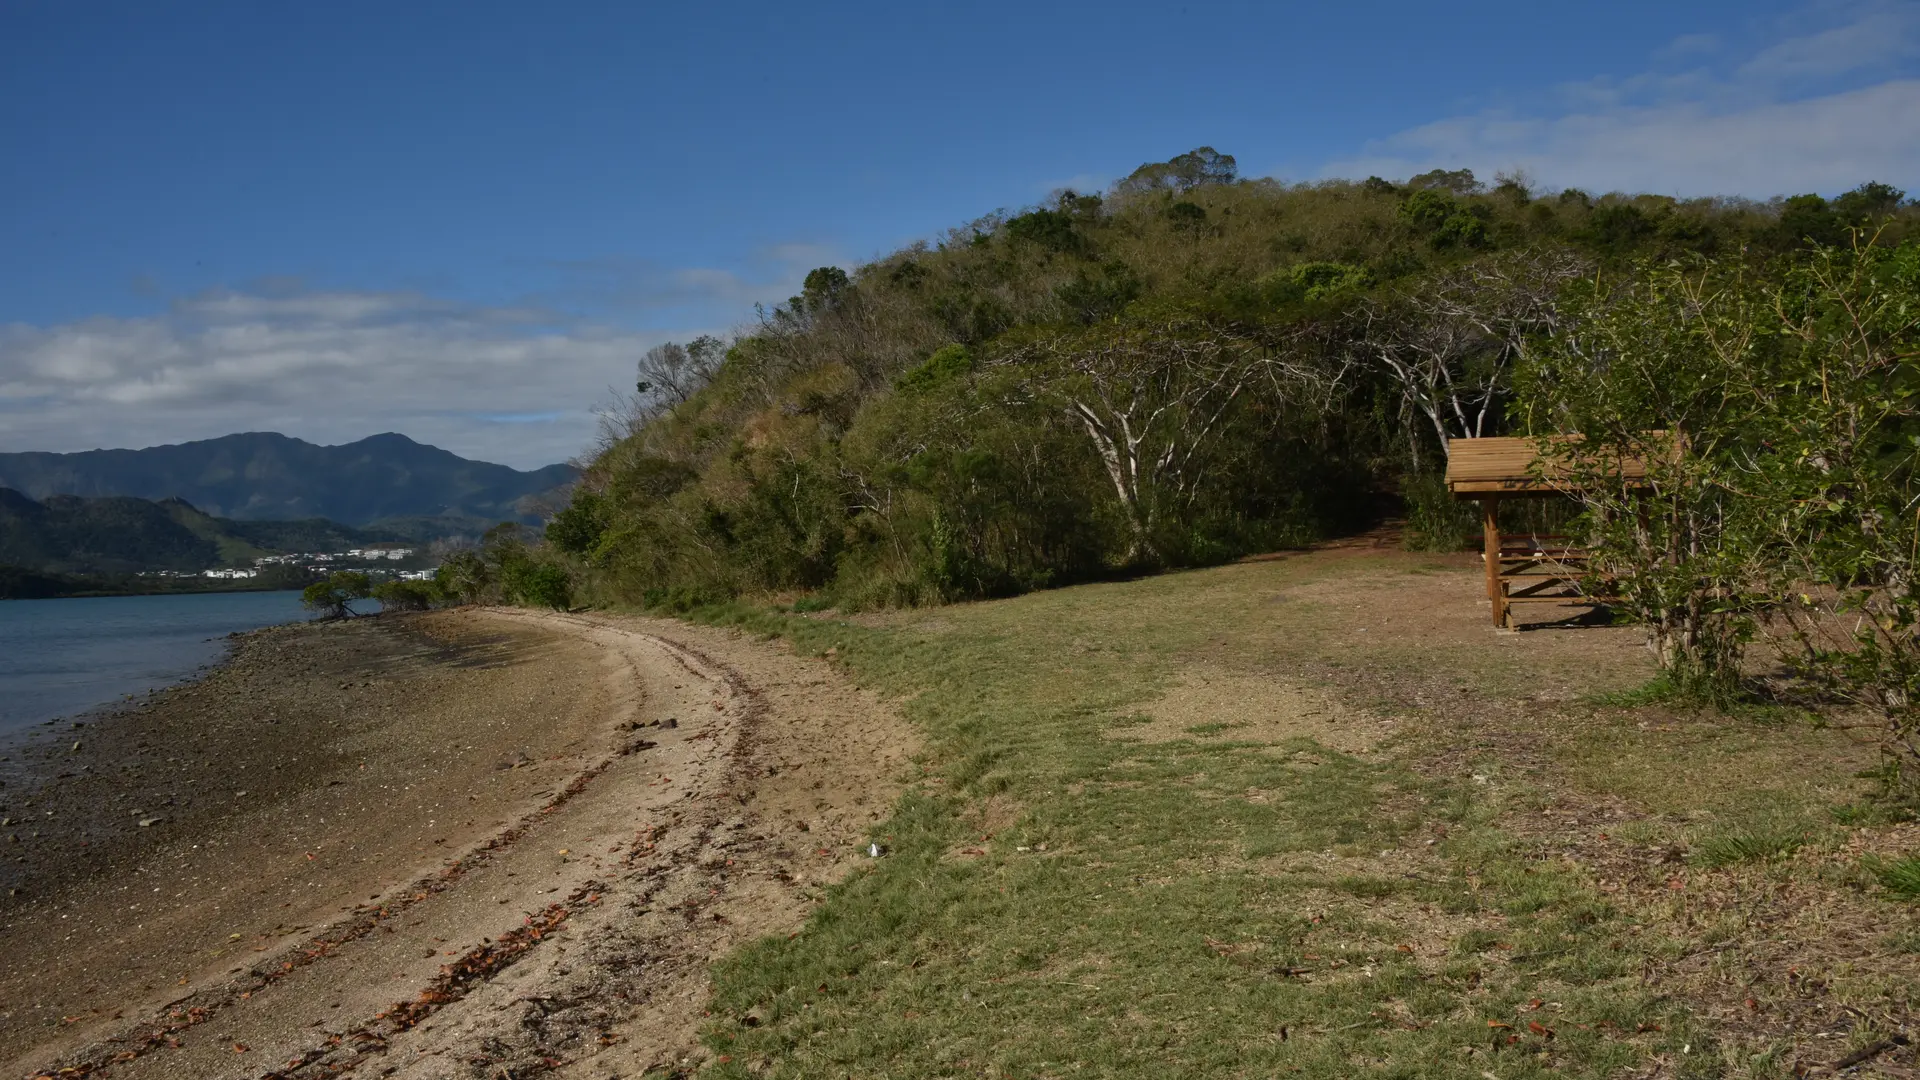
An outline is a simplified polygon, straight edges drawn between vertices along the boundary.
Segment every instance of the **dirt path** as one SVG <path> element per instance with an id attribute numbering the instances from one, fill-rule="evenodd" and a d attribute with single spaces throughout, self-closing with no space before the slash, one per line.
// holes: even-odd
<path id="1" fill-rule="evenodd" d="M 761 935 L 798 926 L 822 884 L 836 880 L 861 860 L 864 831 L 890 804 L 914 744 L 904 724 L 880 702 L 849 687 L 824 665 L 736 635 L 660 621 L 499 611 L 465 617 L 548 640 L 574 671 L 594 657 L 590 694 L 578 687 L 555 733 L 591 735 L 590 744 L 559 755 L 569 769 L 507 819 L 369 897 L 362 873 L 346 872 L 314 884 L 337 917 L 274 941 L 235 933 L 214 974 L 189 975 L 180 997 L 160 1001 L 98 969 L 91 1011 L 18 1054 L 6 1068 L 14 1075 L 243 1078 L 355 1075 L 419 1077 L 637 1076 L 653 1068 L 674 1072 L 694 1061 L 712 957 Z M 271 887 L 275 871 L 326 841 L 283 835 L 275 859 L 228 858 L 200 887 L 227 895 Z M 522 683 L 558 678 L 554 665 L 529 664 L 513 675 Z M 321 832 L 335 843 L 357 827 L 350 819 Z M 89 920 L 77 899 L 57 914 Z M 191 924 L 191 907 L 165 913 Z"/>

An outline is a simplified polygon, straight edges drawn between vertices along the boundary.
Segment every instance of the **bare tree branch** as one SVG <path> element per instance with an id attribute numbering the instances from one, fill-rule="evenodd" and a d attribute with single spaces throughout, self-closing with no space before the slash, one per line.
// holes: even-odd
<path id="1" fill-rule="evenodd" d="M 1550 250 L 1506 255 L 1473 263 L 1415 288 L 1365 305 L 1356 349 L 1362 358 L 1380 366 L 1399 386 L 1407 405 L 1427 418 L 1444 453 L 1453 438 L 1484 436 L 1507 389 L 1510 371 L 1536 337 L 1558 333 L 1561 321 L 1556 299 L 1562 287 L 1591 271 L 1591 263 L 1570 251 Z"/>
<path id="2" fill-rule="evenodd" d="M 1203 326 L 1105 329 L 1077 337 L 1055 338 L 1017 351 L 1000 362 L 1034 364 L 1038 381 L 1085 429 L 1133 529 L 1134 555 L 1151 554 L 1151 532 L 1163 508 L 1192 505 L 1204 485 L 1208 455 L 1218 444 L 1228 415 L 1251 391 L 1265 394 L 1281 405 L 1334 393 L 1346 369 L 1330 370 L 1298 357 L 1303 331 L 1275 340 L 1220 327 Z"/>

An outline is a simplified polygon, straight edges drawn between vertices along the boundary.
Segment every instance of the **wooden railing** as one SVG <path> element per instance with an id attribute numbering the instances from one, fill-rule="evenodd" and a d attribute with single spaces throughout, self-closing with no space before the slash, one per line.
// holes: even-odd
<path id="1" fill-rule="evenodd" d="M 1487 588 L 1496 627 L 1508 627 L 1510 605 L 1524 603 L 1564 603 L 1582 601 L 1600 602 L 1603 598 L 1592 595 L 1583 582 L 1590 563 L 1590 554 L 1570 543 L 1571 537 L 1558 534 L 1498 534 L 1491 520 L 1487 523 L 1488 541 L 1483 557 L 1487 564 Z"/>

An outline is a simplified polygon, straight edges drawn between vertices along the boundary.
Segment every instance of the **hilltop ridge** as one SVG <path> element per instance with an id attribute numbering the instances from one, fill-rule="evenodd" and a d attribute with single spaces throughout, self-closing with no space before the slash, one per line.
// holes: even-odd
<path id="1" fill-rule="evenodd" d="M 209 515 L 183 499 L 148 500 L 125 496 L 91 498 L 60 494 L 37 501 L 15 490 L 0 487 L 0 563 L 44 575 L 118 575 L 151 571 L 192 572 L 247 563 L 264 555 L 302 551 L 334 551 L 353 545 L 398 541 L 404 538 L 394 531 L 355 529 L 321 518 L 292 521 L 241 521 Z"/>
<path id="2" fill-rule="evenodd" d="M 355 527 L 372 525 L 386 519 L 458 519 L 445 525 L 485 527 L 501 520 L 534 520 L 538 512 L 531 500 L 572 483 L 576 470 L 563 463 L 529 471 L 469 459 L 390 431 L 338 446 L 322 446 L 274 432 L 245 432 L 209 439 L 137 449 L 104 449 L 70 453 L 28 452 L 0 453 L 0 487 L 12 488 L 35 500 L 64 494 L 92 498 L 182 499 L 211 515 L 245 521 L 325 518 Z M 395 523 L 409 535 L 444 530 Z"/>

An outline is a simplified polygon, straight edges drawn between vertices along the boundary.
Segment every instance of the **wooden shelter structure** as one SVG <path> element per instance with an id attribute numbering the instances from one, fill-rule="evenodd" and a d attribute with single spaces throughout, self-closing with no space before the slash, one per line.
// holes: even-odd
<path id="1" fill-rule="evenodd" d="M 1560 469 L 1540 459 L 1538 439 L 1526 437 L 1455 438 L 1449 442 L 1446 484 L 1455 498 L 1481 503 L 1487 592 L 1495 627 L 1509 627 L 1511 606 L 1520 603 L 1565 603 L 1593 599 L 1581 593 L 1579 582 L 1589 562 L 1587 553 L 1571 544 L 1565 535 L 1499 533 L 1498 508 L 1503 499 L 1565 497 L 1579 494 L 1577 484 Z M 1631 481 L 1646 478 L 1645 460 L 1625 458 L 1612 479 Z"/>

